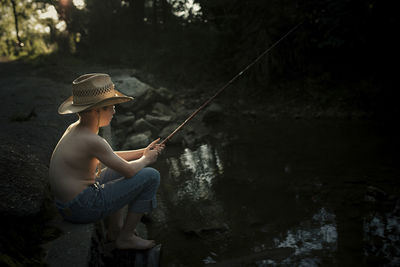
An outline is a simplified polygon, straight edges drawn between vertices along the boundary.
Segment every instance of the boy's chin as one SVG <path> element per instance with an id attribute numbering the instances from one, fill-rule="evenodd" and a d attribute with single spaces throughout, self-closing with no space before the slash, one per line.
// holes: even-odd
<path id="1" fill-rule="evenodd" d="M 99 128 L 106 127 L 110 125 L 110 121 L 109 123 L 102 125 L 99 126 Z"/>

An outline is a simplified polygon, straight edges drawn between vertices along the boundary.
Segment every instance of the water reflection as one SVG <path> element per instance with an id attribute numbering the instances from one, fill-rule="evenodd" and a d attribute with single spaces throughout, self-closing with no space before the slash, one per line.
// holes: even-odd
<path id="1" fill-rule="evenodd" d="M 400 266 L 400 247 L 398 246 L 400 239 L 400 219 L 399 215 L 400 209 L 400 204 L 398 200 L 395 207 L 392 211 L 385 213 L 374 212 L 365 218 L 363 223 L 364 239 L 367 244 L 363 251 L 366 257 L 380 257 L 386 260 L 388 266 Z"/>
<path id="2" fill-rule="evenodd" d="M 300 263 L 300 265 L 305 264 L 308 266 L 318 266 L 320 263 L 318 258 L 309 258 L 316 250 L 323 251 L 326 253 L 331 253 L 336 252 L 338 235 L 336 225 L 336 217 L 332 212 L 328 212 L 325 208 L 321 208 L 317 213 L 313 215 L 312 219 L 301 222 L 299 226 L 294 229 L 288 230 L 286 235 L 283 239 L 278 238 L 274 239 L 276 247 L 288 247 L 296 249 L 293 255 L 282 262 L 284 264 Z"/>
<path id="3" fill-rule="evenodd" d="M 223 166 L 216 150 L 213 150 L 209 144 L 204 144 L 195 150 L 192 150 L 188 148 L 184 149 L 184 153 L 180 155 L 179 159 L 172 157 L 166 160 L 170 166 L 169 170 L 170 176 L 176 180 L 182 179 L 181 175 L 185 172 L 190 172 L 186 174 L 188 179 L 183 181 L 183 185 L 178 188 L 176 201 L 180 201 L 189 198 L 195 201 L 209 199 L 209 200 L 214 199 L 214 193 L 212 189 L 213 181 L 217 175 L 223 173 Z"/>

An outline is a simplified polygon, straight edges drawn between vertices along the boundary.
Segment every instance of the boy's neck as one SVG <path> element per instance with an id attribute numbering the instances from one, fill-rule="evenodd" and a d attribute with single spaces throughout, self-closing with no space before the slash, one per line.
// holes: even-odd
<path id="1" fill-rule="evenodd" d="M 97 134 L 99 130 L 98 121 L 93 119 L 86 119 L 82 117 L 79 120 L 77 125 L 79 128 L 86 129 L 95 134 Z"/>

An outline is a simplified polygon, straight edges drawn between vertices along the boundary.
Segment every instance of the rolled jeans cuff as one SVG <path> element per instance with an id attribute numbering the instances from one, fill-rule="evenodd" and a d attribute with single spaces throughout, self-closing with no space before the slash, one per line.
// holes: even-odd
<path id="1" fill-rule="evenodd" d="M 157 207 L 157 201 L 155 196 L 153 199 L 147 200 L 138 200 L 129 206 L 129 211 L 133 212 L 134 213 L 146 213 L 151 211 Z"/>

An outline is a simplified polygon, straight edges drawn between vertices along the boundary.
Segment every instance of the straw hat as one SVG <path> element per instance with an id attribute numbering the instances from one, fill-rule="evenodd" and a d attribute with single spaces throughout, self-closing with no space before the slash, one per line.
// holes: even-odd
<path id="1" fill-rule="evenodd" d="M 86 74 L 79 77 L 72 82 L 72 95 L 59 106 L 58 113 L 63 114 L 77 113 L 82 111 L 105 106 L 126 102 L 131 100 L 134 98 L 125 95 L 115 89 L 110 77 L 108 74 L 94 73 L 90 74 Z"/>

